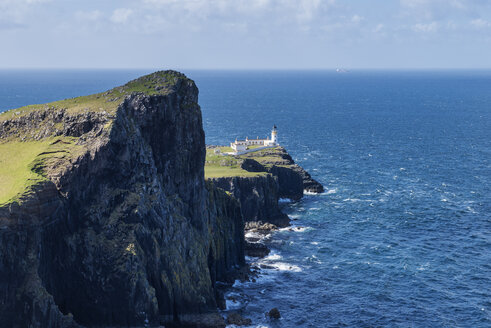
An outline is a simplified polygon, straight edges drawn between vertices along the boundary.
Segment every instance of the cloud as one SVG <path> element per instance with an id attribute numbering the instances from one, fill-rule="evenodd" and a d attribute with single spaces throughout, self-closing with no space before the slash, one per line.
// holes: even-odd
<path id="1" fill-rule="evenodd" d="M 385 29 L 385 25 L 381 23 L 380 23 L 378 24 L 377 24 L 373 30 L 373 32 L 378 33 L 384 32 L 382 31 Z"/>
<path id="2" fill-rule="evenodd" d="M 294 23 L 305 24 L 325 15 L 327 10 L 335 4 L 336 0 L 141 0 L 144 6 L 151 9 L 167 13 L 168 16 L 176 17 L 176 15 L 181 15 L 194 20 L 218 19 L 234 21 L 239 20 L 246 20 L 261 18 L 269 18 L 271 23 L 275 22 L 279 20 L 290 24 Z"/>
<path id="3" fill-rule="evenodd" d="M 416 19 L 431 20 L 442 20 L 457 13 L 459 14 L 466 7 L 458 0 L 400 0 L 401 9 L 404 15 L 409 16 Z"/>
<path id="4" fill-rule="evenodd" d="M 429 33 L 436 32 L 439 28 L 439 24 L 436 22 L 430 22 L 432 23 L 427 23 L 425 24 L 421 23 L 415 24 L 412 26 L 412 30 L 419 33 Z"/>
<path id="5" fill-rule="evenodd" d="M 133 13 L 133 11 L 132 9 L 124 8 L 119 8 L 115 10 L 114 10 L 112 16 L 111 14 L 110 20 L 115 23 L 120 24 L 125 23 Z"/>
<path id="6" fill-rule="evenodd" d="M 91 21 L 91 22 L 100 20 L 101 19 L 103 15 L 101 11 L 97 10 L 92 10 L 94 11 L 79 11 L 75 13 L 76 20 L 77 19 L 81 21 Z"/>
<path id="7" fill-rule="evenodd" d="M 355 16 L 354 14 L 351 18 L 351 22 L 355 23 L 356 24 L 361 23 L 359 22 L 363 21 L 364 18 L 360 16 L 355 14 Z"/>
<path id="8" fill-rule="evenodd" d="M 470 22 L 471 26 L 475 27 L 473 28 L 481 29 L 490 28 L 491 26 L 491 21 L 489 21 L 479 18 L 480 19 L 475 19 Z"/>
<path id="9" fill-rule="evenodd" d="M 51 2 L 53 0 L 0 0 L 0 29 L 10 29 L 14 28 L 25 27 L 29 21 L 26 21 L 26 16 L 38 5 Z"/>

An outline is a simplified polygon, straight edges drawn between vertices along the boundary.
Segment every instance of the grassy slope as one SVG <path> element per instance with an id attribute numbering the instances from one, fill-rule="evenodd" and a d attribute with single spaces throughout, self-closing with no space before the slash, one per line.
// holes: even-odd
<path id="1" fill-rule="evenodd" d="M 277 162 L 277 161 L 282 159 L 277 156 L 281 156 L 275 151 L 279 148 L 269 148 L 261 150 L 254 152 L 249 153 L 239 156 L 242 158 L 248 158 L 256 160 L 256 161 L 265 166 L 267 166 L 271 165 L 271 163 Z"/>
<path id="2" fill-rule="evenodd" d="M 281 156 L 280 148 L 269 148 L 237 156 L 226 156 L 214 154 L 214 149 L 207 149 L 207 154 L 205 168 L 205 177 L 208 178 L 224 177 L 239 176 L 243 177 L 263 175 L 268 173 L 262 173 L 248 172 L 240 168 L 240 161 L 244 159 L 251 159 L 255 160 L 266 167 L 270 167 L 273 165 L 284 167 L 290 167 L 290 165 L 283 165 L 284 161 Z M 229 151 L 230 147 L 220 147 L 222 153 Z"/>
<path id="3" fill-rule="evenodd" d="M 268 173 L 262 172 L 250 172 L 243 170 L 240 166 L 240 157 L 215 154 L 213 149 L 207 149 L 205 168 L 205 178 L 232 177 L 238 176 L 241 177 L 252 177 L 265 175 Z M 229 147 L 220 147 L 221 151 L 224 152 L 230 151 L 232 149 Z"/>
<path id="4" fill-rule="evenodd" d="M 48 148 L 48 144 L 45 140 L 38 142 L 12 142 L 4 144 L 0 144 L 0 205 L 8 202 L 13 198 L 21 191 L 34 184 L 45 179 L 41 175 L 31 170 L 31 164 L 39 153 Z"/>
<path id="5" fill-rule="evenodd" d="M 37 141 L 33 140 L 21 141 L 17 139 L 4 139 L 0 138 L 0 205 L 16 201 L 23 195 L 30 192 L 32 185 L 47 179 L 46 167 L 55 160 L 61 166 L 83 152 L 84 148 L 75 145 L 76 138 L 56 138 L 50 137 Z M 34 111 L 43 110 L 66 109 L 68 114 L 76 114 L 83 111 L 100 112 L 105 111 L 110 115 L 115 113 L 117 108 L 128 94 L 141 93 L 148 95 L 165 95 L 172 92 L 172 87 L 180 80 L 188 80 L 183 74 L 172 71 L 160 71 L 129 82 L 123 86 L 98 94 L 62 100 L 40 105 L 32 105 L 10 110 L 0 114 L 0 122 L 25 116 Z"/>
<path id="6" fill-rule="evenodd" d="M 98 112 L 103 111 L 110 113 L 114 113 L 117 108 L 127 95 L 134 93 L 142 93 L 148 95 L 164 95 L 168 94 L 179 79 L 187 79 L 183 74 L 172 71 L 162 71 L 147 75 L 129 82 L 123 86 L 117 87 L 106 92 L 85 96 L 67 99 L 44 104 L 32 105 L 10 110 L 0 114 L 0 122 L 25 115 L 33 111 L 46 109 L 48 108 L 65 109 L 70 113 L 74 114 L 86 110 Z"/>
<path id="7" fill-rule="evenodd" d="M 54 161 L 60 161 L 69 160 L 79 155 L 83 150 L 83 147 L 74 145 L 75 138 L 57 137 L 59 138 L 50 138 L 39 141 L 32 141 L 24 142 L 16 141 L 5 143 L 0 143 L 0 206 L 13 201 L 18 201 L 19 197 L 30 191 L 32 186 L 40 182 L 47 180 L 45 168 L 47 163 Z"/>

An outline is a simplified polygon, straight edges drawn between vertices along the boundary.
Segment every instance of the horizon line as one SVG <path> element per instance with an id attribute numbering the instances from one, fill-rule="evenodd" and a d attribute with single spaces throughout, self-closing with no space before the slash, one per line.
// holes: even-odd
<path id="1" fill-rule="evenodd" d="M 462 67 L 436 67 L 390 68 L 376 67 L 378 68 L 351 67 L 353 68 L 340 66 L 341 67 L 317 68 L 190 68 L 180 67 L 176 68 L 166 67 L 134 67 L 130 68 L 116 67 L 0 67 L 0 71 L 29 70 L 91 70 L 126 70 L 130 71 L 141 70 L 149 70 L 153 71 L 168 70 L 183 71 L 183 70 L 206 71 L 335 71 L 339 69 L 343 70 L 344 72 L 357 71 L 452 71 L 450 70 L 460 71 L 491 70 L 491 67 L 474 67 L 470 68 Z"/>

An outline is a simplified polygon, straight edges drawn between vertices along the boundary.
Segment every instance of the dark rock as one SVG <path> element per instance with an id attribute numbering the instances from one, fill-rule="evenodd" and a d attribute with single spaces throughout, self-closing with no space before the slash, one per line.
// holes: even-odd
<path id="1" fill-rule="evenodd" d="M 245 221 L 260 221 L 274 224 L 279 227 L 284 227 L 289 225 L 289 219 L 287 215 L 281 212 L 278 202 L 279 198 L 279 190 L 278 179 L 270 175 L 247 177 L 232 177 L 216 178 L 210 179 L 214 185 L 231 193 L 233 197 L 239 201 L 241 206 L 241 211 Z"/>
<path id="2" fill-rule="evenodd" d="M 260 264 L 260 268 L 265 269 L 275 269 L 275 267 L 267 264 Z"/>
<path id="3" fill-rule="evenodd" d="M 254 157 L 265 166 L 266 170 L 278 178 L 279 184 L 279 196 L 283 198 L 289 198 L 293 200 L 299 200 L 303 195 L 304 190 L 308 192 L 317 193 L 321 193 L 325 190 L 322 185 L 311 177 L 311 175 L 301 167 L 295 163 L 293 159 L 283 147 L 275 147 L 277 148 L 264 150 L 259 153 L 251 153 L 241 156 L 248 158 Z"/>
<path id="4" fill-rule="evenodd" d="M 266 256 L 270 253 L 270 249 L 268 247 L 261 243 L 256 243 L 246 242 L 245 247 L 245 254 L 248 256 L 262 258 Z"/>
<path id="5" fill-rule="evenodd" d="M 265 167 L 258 162 L 252 159 L 245 159 L 241 164 L 241 168 L 247 171 L 252 172 L 264 172 L 266 171 Z"/>
<path id="6" fill-rule="evenodd" d="M 279 228 L 275 225 L 270 223 L 264 223 L 261 221 L 250 221 L 245 223 L 245 230 L 250 231 L 258 232 L 259 233 L 266 234 L 270 233 L 270 232 L 278 229 Z"/>
<path id="7" fill-rule="evenodd" d="M 266 315 L 272 319 L 279 319 L 281 316 L 280 311 L 276 308 L 271 309 L 268 313 L 267 311 Z"/>
<path id="8" fill-rule="evenodd" d="M 250 325 L 252 324 L 252 320 L 248 318 L 243 318 L 240 314 L 236 312 L 231 312 L 227 317 L 226 323 L 228 324 L 232 324 L 238 326 Z"/>

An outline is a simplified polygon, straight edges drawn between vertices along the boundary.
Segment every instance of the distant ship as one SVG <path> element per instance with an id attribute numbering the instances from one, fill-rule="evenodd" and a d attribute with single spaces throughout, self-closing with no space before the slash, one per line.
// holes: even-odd
<path id="1" fill-rule="evenodd" d="M 341 68 L 337 68 L 336 71 L 338 73 L 348 73 L 349 71 L 345 69 Z"/>

